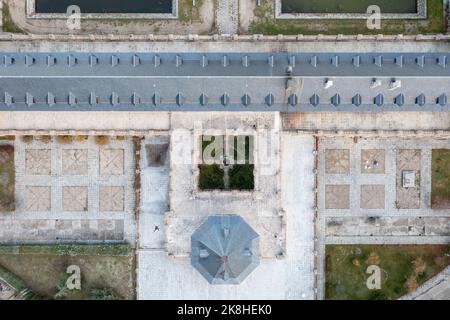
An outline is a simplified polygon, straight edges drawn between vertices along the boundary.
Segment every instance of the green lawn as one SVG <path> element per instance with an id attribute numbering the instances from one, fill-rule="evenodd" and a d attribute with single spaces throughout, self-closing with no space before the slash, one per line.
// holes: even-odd
<path id="1" fill-rule="evenodd" d="M 341 300 L 362 300 L 395 299 L 415 289 L 421 284 L 438 273 L 450 263 L 450 245 L 327 245 L 326 250 L 326 299 Z M 369 290 L 365 284 L 369 275 L 365 273 L 369 265 L 378 265 L 381 270 L 381 290 Z"/>
<path id="2" fill-rule="evenodd" d="M 202 161 L 211 158 L 221 163 L 209 164 L 199 164 L 199 190 L 254 190 L 254 177 L 253 152 L 253 137 L 247 136 L 238 138 L 238 136 L 214 136 L 210 137 L 202 136 L 200 143 L 202 152 L 201 157 Z M 224 140 L 228 138 L 228 144 L 230 147 L 229 153 L 225 152 L 226 145 Z M 216 142 L 216 148 L 220 148 L 219 150 L 209 149 L 206 148 Z M 242 143 L 243 147 L 239 148 L 237 143 Z"/>
<path id="3" fill-rule="evenodd" d="M 254 13 L 256 18 L 250 27 L 250 33 L 274 35 L 279 34 L 293 35 L 300 34 L 308 35 L 321 34 L 331 35 L 340 34 L 348 34 L 352 35 L 361 34 L 433 34 L 444 32 L 444 10 L 442 0 L 428 0 L 428 19 L 421 19 L 383 20 L 381 26 L 381 30 L 371 30 L 367 29 L 365 20 L 354 20 L 350 19 L 334 20 L 330 19 L 306 20 L 287 20 L 275 19 L 274 2 L 265 0 L 260 7 L 257 6 Z"/>
<path id="4" fill-rule="evenodd" d="M 432 184 L 431 201 L 431 205 L 433 209 L 441 209 L 450 208 L 450 149 L 433 149 L 432 152 Z"/>
<path id="5" fill-rule="evenodd" d="M 3 27 L 3 32 L 20 33 L 24 33 L 22 29 L 17 26 L 12 19 L 10 14 L 9 7 L 4 1 L 3 3 L 3 7 L 2 11 L 3 17 L 2 15 Z"/>
<path id="6" fill-rule="evenodd" d="M 15 210 L 15 174 L 14 151 L 14 146 L 10 145 L 0 145 L 0 212 L 5 211 L 11 212 Z"/>
<path id="7" fill-rule="evenodd" d="M 134 282 L 134 271 L 135 267 L 133 250 L 126 244 L 113 244 L 111 245 L 28 245 L 10 246 L 4 245 L 0 246 L 0 270 L 6 270 L 20 280 L 17 284 L 21 287 L 26 286 L 46 299 L 89 299 L 102 297 L 110 300 L 114 296 L 124 299 L 135 299 Z M 66 269 L 71 265 L 78 265 L 81 270 L 81 290 L 62 290 L 67 279 Z M 64 291 L 64 295 L 56 296 L 60 291 Z"/>

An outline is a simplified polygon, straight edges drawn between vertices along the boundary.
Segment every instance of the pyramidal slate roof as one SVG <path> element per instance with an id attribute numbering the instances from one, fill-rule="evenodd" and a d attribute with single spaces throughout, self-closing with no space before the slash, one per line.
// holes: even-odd
<path id="1" fill-rule="evenodd" d="M 148 53 L 138 52 L 120 53 L 38 52 L 0 52 L 0 110 L 96 110 L 119 111 L 128 110 L 151 111 L 318 111 L 450 111 L 447 98 L 450 94 L 450 53 L 303 53 L 299 52 L 237 53 Z"/>
<path id="2" fill-rule="evenodd" d="M 240 216 L 234 215 L 215 215 L 208 218 L 191 236 L 191 264 L 212 284 L 238 284 L 244 280 L 259 264 L 259 236 Z"/>

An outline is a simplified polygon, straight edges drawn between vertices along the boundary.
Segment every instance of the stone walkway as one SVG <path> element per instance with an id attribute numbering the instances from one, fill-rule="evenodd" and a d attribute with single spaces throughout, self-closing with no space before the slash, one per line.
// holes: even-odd
<path id="1" fill-rule="evenodd" d="M 239 25 L 239 0 L 217 0 L 216 19 L 216 23 L 219 34 L 225 34 L 232 35 L 237 34 Z"/>
<path id="2" fill-rule="evenodd" d="M 133 243 L 135 238 L 134 221 L 134 193 L 133 188 L 134 172 L 133 149 L 130 139 L 121 141 L 111 137 L 107 145 L 100 146 L 94 142 L 94 136 L 85 141 L 62 143 L 55 138 L 50 141 L 42 139 L 24 143 L 18 136 L 14 142 L 16 174 L 15 190 L 16 194 L 16 211 L 11 213 L 2 213 L 0 221 L 0 242 L 14 243 L 23 241 L 32 242 L 76 241 L 120 241 L 127 240 Z"/>

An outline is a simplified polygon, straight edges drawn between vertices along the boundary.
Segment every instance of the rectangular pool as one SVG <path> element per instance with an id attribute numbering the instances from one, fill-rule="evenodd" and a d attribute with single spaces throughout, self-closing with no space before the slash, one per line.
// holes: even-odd
<path id="1" fill-rule="evenodd" d="M 69 6 L 76 5 L 80 7 L 82 13 L 103 14 L 101 13 L 112 14 L 118 14 L 116 13 L 124 14 L 128 13 L 135 14 L 171 14 L 173 11 L 173 0 L 35 0 L 35 13 L 38 14 L 66 13 Z"/>
<path id="2" fill-rule="evenodd" d="M 281 13 L 293 14 L 300 13 L 310 13 L 314 14 L 318 13 L 345 14 L 345 13 L 352 14 L 357 14 L 366 13 L 369 6 L 376 5 L 380 7 L 381 13 L 396 14 L 413 14 L 418 12 L 417 4 L 417 0 L 281 0 Z"/>

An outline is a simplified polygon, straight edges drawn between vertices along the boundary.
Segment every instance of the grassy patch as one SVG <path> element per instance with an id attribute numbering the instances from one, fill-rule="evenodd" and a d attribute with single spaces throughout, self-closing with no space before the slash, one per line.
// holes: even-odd
<path id="1" fill-rule="evenodd" d="M 233 190 L 254 190 L 254 165 L 246 164 L 244 165 L 235 165 L 228 171 L 229 177 L 229 188 Z"/>
<path id="2" fill-rule="evenodd" d="M 327 245 L 326 250 L 326 299 L 349 300 L 362 300 L 395 299 L 414 290 L 420 285 L 438 273 L 450 263 L 450 245 Z M 365 284 L 369 276 L 366 272 L 369 265 L 378 265 L 381 270 L 381 290 L 369 290 Z"/>
<path id="3" fill-rule="evenodd" d="M 90 256 L 129 256 L 132 252 L 131 247 L 127 244 L 90 245 L 84 244 L 60 244 L 56 245 L 0 245 L 0 255 L 6 254 L 13 255 L 44 255 L 67 256 L 83 256 L 81 255 Z"/>
<path id="4" fill-rule="evenodd" d="M 253 137 L 249 136 L 202 136 L 200 141 L 202 153 L 201 158 L 204 163 L 207 159 L 214 160 L 215 164 L 203 164 L 199 165 L 199 186 L 200 190 L 212 190 L 216 189 L 223 190 L 254 190 L 254 184 L 253 145 Z M 207 148 L 214 143 L 214 148 Z M 229 152 L 224 152 L 228 145 Z M 224 141 L 227 140 L 228 144 Z"/>
<path id="5" fill-rule="evenodd" d="M 431 201 L 431 205 L 433 209 L 441 209 L 450 208 L 450 149 L 433 149 L 432 152 L 432 180 Z"/>
<path id="6" fill-rule="evenodd" d="M 11 17 L 9 7 L 7 3 L 3 2 L 3 15 L 2 19 L 3 23 L 3 32 L 20 33 L 24 33 L 24 31 L 15 24 Z"/>
<path id="7" fill-rule="evenodd" d="M 15 210 L 15 175 L 14 152 L 14 147 L 11 145 L 0 145 L 0 211 L 6 211 L 10 212 Z"/>
<path id="8" fill-rule="evenodd" d="M 212 190 L 216 189 L 223 190 L 224 188 L 224 170 L 218 165 L 199 165 L 199 188 L 202 190 Z"/>
<path id="9" fill-rule="evenodd" d="M 443 4 L 441 0 L 427 0 L 428 15 L 427 19 L 382 20 L 381 30 L 371 30 L 367 29 L 365 20 L 342 19 L 338 20 L 327 19 L 287 20 L 275 19 L 275 9 L 272 1 L 264 1 L 261 6 L 254 8 L 255 20 L 250 27 L 250 32 L 253 33 L 273 35 L 280 34 L 302 34 L 306 35 L 319 34 L 333 35 L 338 34 L 349 34 L 353 35 L 360 34 L 428 34 L 443 33 L 445 29 Z"/>
<path id="10" fill-rule="evenodd" d="M 116 297 L 124 299 L 131 299 L 135 298 L 133 281 L 134 267 L 134 254 L 130 246 L 125 244 L 117 245 L 50 245 L 0 246 L 0 264 L 22 279 L 26 286 L 44 297 L 51 298 L 57 297 L 64 299 L 93 299 L 93 295 L 99 300 L 102 296 L 106 299 Z M 64 284 L 68 277 L 66 270 L 69 265 L 76 265 L 80 267 L 81 273 L 81 290 L 69 291 L 64 292 Z"/>

